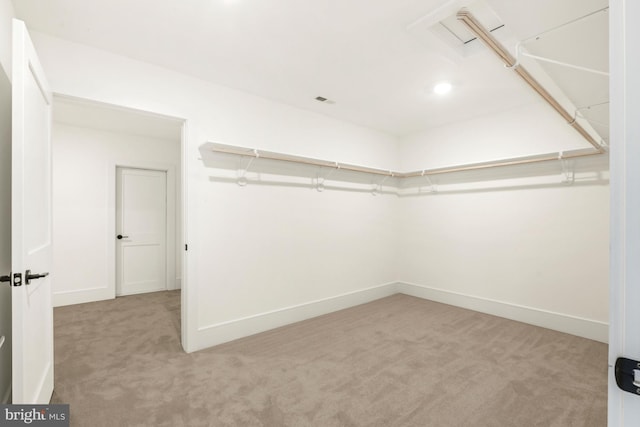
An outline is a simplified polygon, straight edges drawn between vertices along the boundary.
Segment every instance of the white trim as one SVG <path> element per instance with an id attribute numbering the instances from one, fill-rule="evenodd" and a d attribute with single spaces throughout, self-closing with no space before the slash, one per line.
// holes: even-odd
<path id="1" fill-rule="evenodd" d="M 181 281 L 181 276 L 176 276 L 175 281 L 175 289 L 173 290 L 178 290 L 182 288 Z"/>
<path id="2" fill-rule="evenodd" d="M 640 60 L 637 55 L 637 47 L 640 40 L 640 27 L 636 24 L 640 14 L 640 2 L 633 0 L 610 1 L 609 25 L 610 37 L 610 95 L 611 139 L 610 232 L 610 285 L 609 300 L 610 332 L 608 390 L 608 425 L 614 427 L 640 426 L 640 400 L 638 394 L 625 392 L 618 388 L 615 379 L 615 365 L 617 358 L 622 357 L 639 360 L 640 356 L 640 288 L 638 284 L 640 280 L 640 224 L 638 220 L 640 213 L 640 180 L 638 135 L 640 131 L 640 123 L 637 119 L 640 108 L 637 100 L 640 94 Z"/>
<path id="3" fill-rule="evenodd" d="M 198 308 L 197 289 L 195 277 L 196 266 L 194 257 L 189 257 L 189 253 L 186 249 L 187 245 L 195 246 L 191 240 L 189 230 L 196 227 L 188 212 L 196 212 L 195 198 L 189 198 L 189 189 L 194 187 L 190 184 L 189 169 L 190 154 L 188 150 L 189 120 L 184 120 L 182 126 L 181 149 L 181 203 L 182 215 L 181 213 L 182 241 L 177 244 L 182 255 L 181 286 L 181 343 L 185 352 L 195 351 L 195 344 L 197 340 Z M 189 286 L 190 282 L 194 286 Z M 190 206 L 192 202 L 194 206 Z"/>
<path id="4" fill-rule="evenodd" d="M 300 304 L 286 307 L 250 316 L 204 326 L 198 328 L 198 345 L 195 350 L 202 349 L 293 323 L 351 307 L 396 294 L 396 283 L 386 284 Z"/>
<path id="5" fill-rule="evenodd" d="M 400 283 L 396 285 L 399 293 L 430 300 L 476 311 L 513 320 L 562 332 L 606 343 L 608 339 L 608 323 L 521 305 L 460 293 L 409 283 Z"/>
<path id="6" fill-rule="evenodd" d="M 110 287 L 102 287 L 100 288 L 88 288 L 69 291 L 65 291 L 55 292 L 53 295 L 53 306 L 57 307 L 98 301 L 112 299 L 116 298 Z"/>
<path id="7" fill-rule="evenodd" d="M 176 214 L 176 164 L 134 161 L 124 159 L 122 160 L 112 160 L 108 162 L 107 171 L 107 208 L 108 212 L 107 227 L 107 256 L 108 288 L 115 299 L 116 293 L 116 249 L 115 245 L 116 227 L 116 176 L 117 168 L 132 168 L 162 171 L 166 172 L 167 207 L 166 226 L 166 290 L 175 290 L 176 252 L 176 226 L 175 222 Z"/>

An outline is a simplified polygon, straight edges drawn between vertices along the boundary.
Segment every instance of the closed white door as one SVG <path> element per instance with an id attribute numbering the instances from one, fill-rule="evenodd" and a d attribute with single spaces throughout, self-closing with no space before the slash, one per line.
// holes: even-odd
<path id="1" fill-rule="evenodd" d="M 53 389 L 53 316 L 51 278 L 49 274 L 52 265 L 51 200 L 51 147 L 50 138 L 51 116 L 51 93 L 27 31 L 23 22 L 14 20 L 13 26 L 12 101 L 12 187 L 11 213 L 12 247 L 11 251 L 12 269 L 11 283 L 12 311 L 12 400 L 14 404 L 49 404 Z"/>
<path id="2" fill-rule="evenodd" d="M 126 168 L 118 168 L 117 173 L 116 232 L 117 269 L 116 276 L 116 292 L 118 296 L 158 291 L 167 289 L 166 276 L 166 227 L 167 209 L 166 172 L 162 171 Z"/>

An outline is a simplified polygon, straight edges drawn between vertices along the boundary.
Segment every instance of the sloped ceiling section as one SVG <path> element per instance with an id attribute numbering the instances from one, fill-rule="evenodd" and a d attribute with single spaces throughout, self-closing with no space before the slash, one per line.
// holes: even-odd
<path id="1" fill-rule="evenodd" d="M 582 10 L 583 15 L 561 11 L 560 15 L 571 16 L 570 20 L 536 32 L 524 39 L 517 37 L 509 26 L 505 24 L 485 0 L 466 2 L 465 10 L 517 58 L 513 67 L 522 67 L 531 73 L 574 119 L 568 121 L 575 121 L 591 135 L 595 145 L 608 145 L 608 6 L 593 10 L 587 9 Z M 460 2 L 452 2 L 409 25 L 408 31 L 428 46 L 455 60 L 468 62 L 468 58 L 484 53 L 486 49 L 470 30 L 456 18 Z M 516 25 L 522 35 L 539 28 L 530 25 Z M 516 24 L 523 14 L 511 14 L 506 6 L 502 6 L 503 12 L 512 17 Z M 539 3 L 535 12 L 544 14 L 544 2 Z M 544 19 L 555 24 L 558 20 Z M 507 5 L 513 8 L 516 2 L 512 2 Z M 557 12 L 555 5 L 549 11 Z"/>
<path id="2" fill-rule="evenodd" d="M 606 7 L 606 0 L 475 0 L 334 0 L 312 1 L 290 0 L 192 0 L 185 2 L 170 0 L 46 0 L 13 0 L 16 13 L 31 29 L 154 64 L 291 105 L 401 136 L 433 127 L 507 110 L 539 101 L 538 97 L 509 70 L 505 69 L 480 43 L 471 41 L 457 51 L 429 28 L 449 17 L 443 32 L 456 32 L 456 23 L 449 19 L 462 7 L 476 7 L 478 16 L 491 28 L 495 19 L 502 25 L 493 33 L 513 51 L 519 42 Z M 582 58 L 575 57 L 575 44 L 583 41 L 580 36 L 567 36 L 560 31 L 554 36 L 567 46 L 561 52 L 558 41 L 527 43 L 523 48 L 540 55 L 600 68 L 608 54 L 600 49 L 584 49 Z M 604 90 L 588 95 L 583 87 L 594 88 L 593 77 L 569 77 L 546 63 L 540 69 L 556 80 L 578 107 L 592 106 L 581 113 L 602 120 L 607 107 L 596 107 L 593 101 L 608 98 Z M 454 89 L 447 97 L 434 95 L 433 85 L 443 80 L 451 81 Z M 594 18 L 583 26 L 598 26 L 597 33 L 607 34 L 606 21 Z M 317 96 L 329 99 L 334 103 L 316 101 Z M 599 37 L 599 46 L 607 46 Z"/>
<path id="3" fill-rule="evenodd" d="M 608 145 L 609 139 L 609 30 L 608 0 L 595 0 L 573 1 L 537 0 L 528 6 L 524 3 L 507 0 L 491 0 L 492 7 L 504 20 L 512 23 L 513 32 L 518 41 L 519 58 L 522 63 L 544 74 L 541 79 L 546 81 L 551 90 L 559 90 L 559 97 L 566 97 L 579 121 L 583 117 L 597 136 Z M 535 24 L 544 21 L 544 25 Z"/>
<path id="4" fill-rule="evenodd" d="M 609 142 L 609 87 L 608 64 L 608 8 L 603 8 L 538 35 L 525 40 L 521 44 L 520 53 L 523 57 L 536 60 L 544 70 L 574 105 L 577 117 L 584 117 L 605 142 Z"/>

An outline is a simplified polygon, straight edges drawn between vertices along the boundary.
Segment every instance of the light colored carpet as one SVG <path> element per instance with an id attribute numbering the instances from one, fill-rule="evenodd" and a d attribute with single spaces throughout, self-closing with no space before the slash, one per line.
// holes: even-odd
<path id="1" fill-rule="evenodd" d="M 70 403 L 71 426 L 437 426 L 518 426 L 606 426 L 607 348 L 604 344 L 516 322 L 403 295 L 397 295 L 191 354 L 183 354 L 179 340 L 179 292 L 162 292 L 55 309 L 55 389 L 53 403 Z"/>

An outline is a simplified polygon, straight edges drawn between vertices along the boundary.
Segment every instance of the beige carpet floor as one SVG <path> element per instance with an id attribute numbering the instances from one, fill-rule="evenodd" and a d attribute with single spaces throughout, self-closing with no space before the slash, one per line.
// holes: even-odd
<path id="1" fill-rule="evenodd" d="M 55 389 L 53 403 L 70 403 L 71 426 L 437 426 L 518 426 L 606 426 L 607 348 L 604 344 L 516 322 L 403 295 L 397 295 L 191 354 L 183 353 L 179 339 L 179 292 L 161 292 L 55 309 Z"/>

